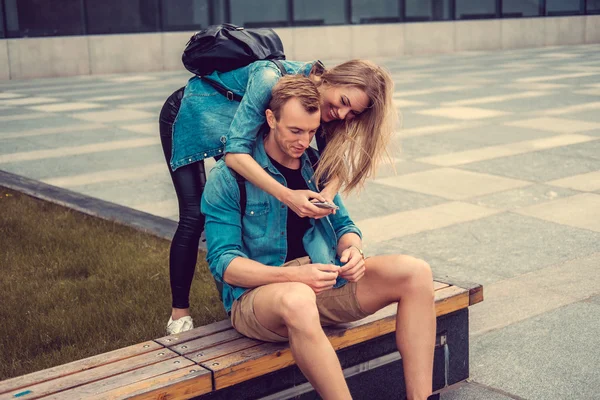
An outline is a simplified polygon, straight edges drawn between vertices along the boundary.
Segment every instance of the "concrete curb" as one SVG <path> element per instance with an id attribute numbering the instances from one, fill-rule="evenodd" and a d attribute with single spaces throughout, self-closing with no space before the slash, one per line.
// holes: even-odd
<path id="1" fill-rule="evenodd" d="M 30 196 L 81 212 L 85 214 L 113 222 L 139 230 L 170 241 L 173 237 L 177 227 L 177 222 L 113 203 L 91 197 L 7 172 L 0 170 L 0 186 L 15 190 Z M 205 243 L 201 241 L 198 249 L 206 251 Z"/>

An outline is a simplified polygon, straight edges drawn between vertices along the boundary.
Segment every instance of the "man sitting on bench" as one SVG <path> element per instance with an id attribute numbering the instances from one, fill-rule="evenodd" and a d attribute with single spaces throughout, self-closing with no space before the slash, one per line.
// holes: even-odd
<path id="1" fill-rule="evenodd" d="M 408 399 L 426 399 L 431 392 L 436 320 L 435 316 L 433 280 L 429 265 L 423 261 L 406 255 L 384 255 L 365 258 L 362 252 L 361 233 L 350 218 L 338 194 L 333 202 L 340 208 L 327 217 L 318 220 L 299 217 L 275 198 L 245 181 L 246 202 L 243 207 L 240 203 L 240 190 L 235 175 L 221 159 L 209 174 L 202 200 L 202 211 L 206 217 L 207 259 L 215 279 L 223 283 L 222 298 L 234 328 L 244 336 L 270 342 L 288 341 L 296 363 L 323 399 L 351 399 L 338 358 L 321 326 L 359 320 L 394 302 L 398 302 L 396 322 L 396 344 L 402 356 Z M 271 102 L 266 114 L 265 138 L 257 140 L 252 155 L 268 174 L 291 189 L 317 190 L 312 179 L 313 171 L 307 149 L 320 124 L 319 89 L 307 78 L 299 76 L 284 76 L 273 89 Z"/>

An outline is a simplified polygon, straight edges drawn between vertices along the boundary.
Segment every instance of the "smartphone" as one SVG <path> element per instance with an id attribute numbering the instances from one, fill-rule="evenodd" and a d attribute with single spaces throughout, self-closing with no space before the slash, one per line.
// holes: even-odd
<path id="1" fill-rule="evenodd" d="M 339 208 L 338 206 L 332 203 L 326 202 L 313 202 L 312 204 L 320 208 L 338 210 Z"/>

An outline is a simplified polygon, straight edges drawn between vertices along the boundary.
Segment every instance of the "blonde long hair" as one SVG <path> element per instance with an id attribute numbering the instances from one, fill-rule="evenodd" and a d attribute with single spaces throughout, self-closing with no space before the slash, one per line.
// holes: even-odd
<path id="1" fill-rule="evenodd" d="M 333 86 L 349 86 L 357 88 L 365 92 L 370 100 L 370 107 L 350 121 L 340 120 L 333 121 L 323 124 L 323 132 L 328 143 L 326 148 L 321 157 L 315 176 L 315 181 L 325 183 L 332 178 L 338 178 L 343 192 L 347 194 L 355 190 L 360 191 L 363 187 L 366 179 L 374 175 L 381 161 L 385 158 L 389 158 L 387 147 L 393 134 L 398 118 L 393 102 L 394 83 L 389 73 L 381 67 L 367 60 L 350 60 L 323 72 L 317 84 Z"/>

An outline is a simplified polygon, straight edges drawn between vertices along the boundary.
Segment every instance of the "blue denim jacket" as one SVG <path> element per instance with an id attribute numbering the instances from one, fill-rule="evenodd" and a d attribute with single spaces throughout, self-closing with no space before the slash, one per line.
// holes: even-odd
<path id="1" fill-rule="evenodd" d="M 170 165 L 173 170 L 190 163 L 229 152 L 250 154 L 258 133 L 265 120 L 265 111 L 271 98 L 271 90 L 281 76 L 281 72 L 272 61 L 257 61 L 247 66 L 225 73 L 215 72 L 207 77 L 221 84 L 228 89 L 244 97 L 241 102 L 231 101 L 198 77 L 191 77 L 185 88 L 179 111 L 173 126 L 173 143 Z M 288 74 L 303 74 L 308 76 L 315 62 L 284 61 L 282 63 Z"/>
<path id="2" fill-rule="evenodd" d="M 202 212 L 206 217 L 207 259 L 212 275 L 219 281 L 224 283 L 222 297 L 225 308 L 229 312 L 233 303 L 237 299 L 248 289 L 227 284 L 223 279 L 225 271 L 233 259 L 237 257 L 248 258 L 269 266 L 278 267 L 285 263 L 287 252 L 287 206 L 246 180 L 247 202 L 243 219 L 241 216 L 239 188 L 235 178 L 222 159 L 211 170 L 202 199 Z M 336 214 L 317 220 L 311 218 L 311 226 L 304 236 L 303 240 L 304 248 L 314 263 L 342 265 L 336 255 L 338 239 L 347 233 L 352 232 L 361 236 L 361 232 L 350 218 L 340 196 L 336 195 L 334 202 L 340 207 Z M 256 140 L 252 154 L 254 158 L 263 169 L 281 184 L 286 185 L 285 178 L 272 164 L 265 152 L 263 140 Z M 301 172 L 310 190 L 318 191 L 312 179 L 314 172 L 308 157 L 305 153 L 301 159 Z M 338 277 L 335 287 L 341 287 L 348 281 Z"/>

